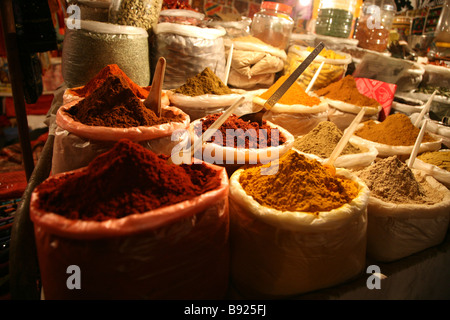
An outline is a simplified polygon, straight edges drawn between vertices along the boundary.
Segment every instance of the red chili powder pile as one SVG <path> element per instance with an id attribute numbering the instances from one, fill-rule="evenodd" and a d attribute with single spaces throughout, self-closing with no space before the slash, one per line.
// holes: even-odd
<path id="1" fill-rule="evenodd" d="M 222 135 L 222 141 L 216 141 L 216 137 L 213 135 L 210 141 L 211 142 L 225 146 L 241 147 L 245 144 L 245 148 L 272 147 L 278 146 L 282 144 L 286 141 L 286 138 L 278 129 L 270 127 L 264 119 L 261 126 L 258 122 L 245 121 L 233 114 L 226 120 L 218 130 L 219 130 Z M 200 132 L 200 126 L 196 126 L 194 129 L 197 136 L 202 134 L 220 117 L 222 113 L 215 113 L 207 116 L 201 120 L 202 125 L 201 128 L 202 132 Z M 273 135 L 276 130 L 277 135 Z"/>
<path id="2" fill-rule="evenodd" d="M 80 171 L 69 173 L 58 178 L 49 178 L 42 183 L 35 189 L 39 194 L 38 207 L 48 212 L 52 212 L 71 219 L 102 221 L 121 218 L 133 214 L 138 214 L 191 199 L 216 188 L 220 185 L 220 171 L 212 169 L 204 164 L 178 165 L 167 163 L 167 156 L 158 155 L 138 144 L 122 138 L 112 149 L 98 156 L 85 168 Z"/>
<path id="3" fill-rule="evenodd" d="M 129 86 L 126 80 L 119 76 L 109 75 L 101 85 L 89 95 L 83 99 L 66 111 L 73 119 L 86 125 L 125 128 L 141 126 L 152 126 L 172 122 L 182 122 L 184 117 L 180 114 L 176 115 L 171 111 L 163 109 L 162 116 L 158 117 L 152 110 L 148 109 L 138 97 L 134 93 Z"/>
<path id="4" fill-rule="evenodd" d="M 133 92 L 138 98 L 144 99 L 148 96 L 149 92 L 149 87 L 144 88 L 138 85 L 131 80 L 120 68 L 117 64 L 110 64 L 105 67 L 93 78 L 83 87 L 70 89 L 74 93 L 79 96 L 84 97 L 88 96 L 94 92 L 98 88 L 103 84 L 108 77 L 113 76 L 117 76 L 122 78 L 126 81 Z"/>

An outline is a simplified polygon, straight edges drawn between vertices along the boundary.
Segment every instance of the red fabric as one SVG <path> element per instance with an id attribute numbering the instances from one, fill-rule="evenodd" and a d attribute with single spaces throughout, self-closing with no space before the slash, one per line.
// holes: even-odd
<path id="1" fill-rule="evenodd" d="M 27 184 L 26 176 L 24 171 L 13 171 L 9 172 L 0 173 L 0 199 L 13 199 L 20 198 L 24 192 L 26 188 Z"/>
<path id="2" fill-rule="evenodd" d="M 27 115 L 43 115 L 47 114 L 48 110 L 50 109 L 53 98 L 53 95 L 41 95 L 35 104 L 25 104 L 26 110 Z M 14 106 L 14 101 L 12 97 L 6 97 L 4 102 L 5 106 L 6 114 L 9 117 L 16 117 Z"/>
<path id="3" fill-rule="evenodd" d="M 396 91 L 397 85 L 376 80 L 364 78 L 355 78 L 356 84 L 359 91 L 363 94 L 369 97 L 377 100 L 382 106 L 382 110 L 379 115 L 379 121 L 383 121 L 390 113 L 392 104 L 394 97 Z"/>

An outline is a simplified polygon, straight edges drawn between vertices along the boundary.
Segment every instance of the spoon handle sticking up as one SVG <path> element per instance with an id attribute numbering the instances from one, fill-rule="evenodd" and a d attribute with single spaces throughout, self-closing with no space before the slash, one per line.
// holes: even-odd
<path id="1" fill-rule="evenodd" d="M 408 167 L 411 168 L 412 168 L 421 145 L 426 129 L 428 122 L 428 120 L 425 120 L 423 125 L 422 126 L 415 143 L 409 159 L 408 162 Z"/>
<path id="2" fill-rule="evenodd" d="M 323 66 L 325 61 L 323 61 L 320 65 L 318 69 L 316 71 L 313 77 L 308 85 L 307 89 L 305 91 L 307 94 L 310 91 L 319 75 L 321 70 Z"/>
<path id="3" fill-rule="evenodd" d="M 155 113 L 159 117 L 161 117 L 161 98 L 162 88 L 164 80 L 166 61 L 164 57 L 160 57 L 157 63 L 153 77 L 152 84 L 148 95 L 144 102 L 144 105 Z"/>
<path id="4" fill-rule="evenodd" d="M 306 58 L 291 74 L 281 85 L 272 95 L 265 103 L 264 106 L 269 111 L 281 98 L 297 79 L 319 54 L 325 46 L 323 42 L 320 42 L 310 54 Z"/>
<path id="5" fill-rule="evenodd" d="M 190 151 L 190 155 L 189 159 L 192 159 L 192 157 L 202 146 L 203 142 L 208 141 L 216 131 L 232 114 L 236 108 L 242 104 L 245 98 L 242 96 L 237 100 L 210 126 L 194 143 L 191 147 Z M 169 163 L 174 163 L 171 156 L 168 160 Z"/>
<path id="6" fill-rule="evenodd" d="M 351 136 L 352 136 L 363 117 L 365 113 L 367 107 L 363 107 L 354 119 L 345 132 L 334 149 L 332 153 L 325 163 L 323 165 L 330 169 L 333 174 L 335 174 L 334 162 L 339 156 L 347 144 Z"/>

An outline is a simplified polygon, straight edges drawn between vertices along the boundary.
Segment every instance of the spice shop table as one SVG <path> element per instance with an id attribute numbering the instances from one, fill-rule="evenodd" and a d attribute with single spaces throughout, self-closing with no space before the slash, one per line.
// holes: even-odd
<path id="1" fill-rule="evenodd" d="M 365 272 L 355 279 L 334 287 L 323 289 L 293 297 L 289 299 L 302 300 L 308 299 L 321 300 L 436 300 L 442 299 L 446 300 L 450 299 L 450 248 L 450 232 L 447 232 L 445 240 L 439 245 L 391 263 L 383 263 L 367 260 Z M 21 204 L 15 214 L 11 235 L 9 264 L 11 299 L 16 300 L 41 300 L 40 283 L 40 278 L 36 252 L 33 225 L 30 219 L 29 208 L 31 195 L 35 187 L 49 177 L 51 169 L 54 138 L 53 121 L 57 110 L 62 104 L 62 94 L 66 88 L 62 87 L 55 90 L 55 97 L 48 115 L 50 129 L 47 141 L 23 195 Z M 246 299 L 234 289 L 231 282 L 228 299 L 233 300 Z"/>

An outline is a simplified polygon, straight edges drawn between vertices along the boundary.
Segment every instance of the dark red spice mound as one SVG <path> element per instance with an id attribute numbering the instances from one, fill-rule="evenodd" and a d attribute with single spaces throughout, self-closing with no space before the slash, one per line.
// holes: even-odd
<path id="1" fill-rule="evenodd" d="M 233 147 L 243 147 L 245 143 L 245 148 L 274 147 L 278 146 L 286 142 L 286 138 L 278 129 L 270 127 L 264 119 L 261 126 L 258 122 L 245 121 L 233 114 L 225 121 L 219 129 L 222 135 L 222 141 L 216 141 L 216 137 L 213 135 L 210 141 L 211 142 L 224 146 Z M 221 115 L 223 113 L 219 113 L 206 116 L 202 121 L 201 131 L 199 125 L 194 128 L 195 135 L 199 136 L 205 132 Z M 275 131 L 277 134 L 273 135 Z"/>
<path id="2" fill-rule="evenodd" d="M 217 188 L 220 184 L 220 171 L 212 169 L 204 164 L 178 165 L 167 163 L 167 156 L 158 155 L 136 143 L 122 139 L 110 150 L 98 156 L 83 170 L 66 174 L 56 179 L 52 178 L 45 181 L 35 189 L 39 194 L 38 207 L 46 211 L 58 214 L 70 219 L 90 220 L 101 221 L 120 218 L 133 214 L 145 212 L 191 199 L 213 189 Z"/>
<path id="3" fill-rule="evenodd" d="M 101 85 L 88 96 L 76 104 L 66 111 L 73 119 L 86 125 L 122 128 L 127 128 L 141 126 L 152 126 L 172 122 L 182 122 L 184 117 L 180 114 L 176 115 L 171 111 L 163 110 L 162 116 L 158 117 L 153 111 L 145 107 L 142 101 L 133 92 L 124 78 L 119 76 L 109 75 Z"/>
<path id="4" fill-rule="evenodd" d="M 89 96 L 94 91 L 99 88 L 108 77 L 113 76 L 117 76 L 122 78 L 126 81 L 133 92 L 138 98 L 144 99 L 148 96 L 149 92 L 149 88 L 145 87 L 141 87 L 132 81 L 120 68 L 117 64 L 110 64 L 105 67 L 93 78 L 84 86 L 79 88 L 75 88 L 71 89 L 72 92 L 80 96 L 85 97 Z"/>

